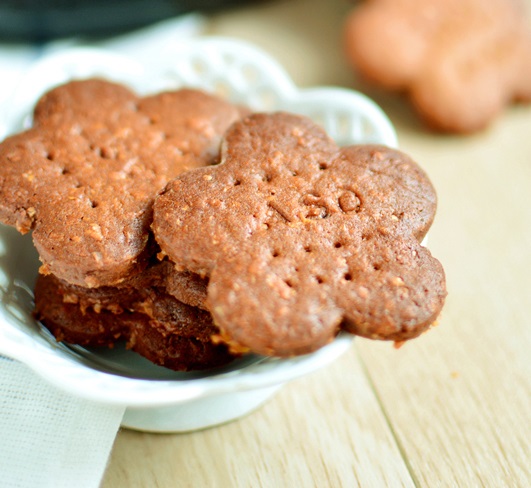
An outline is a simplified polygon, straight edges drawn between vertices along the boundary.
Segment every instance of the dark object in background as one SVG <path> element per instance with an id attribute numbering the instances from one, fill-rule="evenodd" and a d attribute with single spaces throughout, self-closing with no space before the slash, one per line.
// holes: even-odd
<path id="1" fill-rule="evenodd" d="M 0 0 L 0 39 L 18 41 L 45 41 L 55 38 L 79 35 L 94 36 L 104 36 L 123 32 L 192 11 L 205 11 L 247 3 L 251 0 L 54 0 Z"/>

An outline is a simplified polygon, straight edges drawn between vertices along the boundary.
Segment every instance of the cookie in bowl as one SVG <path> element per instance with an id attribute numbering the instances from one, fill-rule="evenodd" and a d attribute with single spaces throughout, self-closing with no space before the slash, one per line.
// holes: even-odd
<path id="1" fill-rule="evenodd" d="M 171 181 L 156 199 L 154 205 L 153 232 L 163 256 L 171 261 L 179 272 L 194 273 L 208 280 L 206 305 L 227 344 L 259 354 L 286 357 L 312 352 L 331 342 L 340 330 L 375 339 L 402 341 L 416 337 L 432 325 L 441 311 L 446 294 L 445 278 L 442 266 L 421 243 L 433 221 L 436 209 L 436 193 L 425 172 L 408 156 L 397 150 L 378 145 L 337 146 L 321 127 L 305 117 L 285 112 L 253 114 L 233 124 L 224 137 L 219 165 L 186 171 Z"/>
<path id="2" fill-rule="evenodd" d="M 157 193 L 172 178 L 186 170 L 216 163 L 221 136 L 231 123 L 239 119 L 247 110 L 200 90 L 181 89 L 140 97 L 124 85 L 96 78 L 68 82 L 45 93 L 35 105 L 32 128 L 9 137 L 0 144 L 0 222 L 13 226 L 22 233 L 30 232 L 42 263 L 35 293 L 36 317 L 53 332 L 58 340 L 89 346 L 100 345 L 113 346 L 119 339 L 127 341 L 129 347 L 160 365 L 179 370 L 208 368 L 234 359 L 226 347 L 210 340 L 216 330 L 206 312 L 186 305 L 167 293 L 157 273 L 163 266 L 153 268 L 151 264 L 158 249 L 150 231 L 153 201 Z"/>
<path id="3" fill-rule="evenodd" d="M 70 283 L 86 287 L 113 286 L 133 276 L 145 268 L 152 253 L 150 242 L 151 207 L 156 194 L 169 180 L 185 170 L 214 163 L 218 154 L 219 141 L 226 128 L 241 116 L 241 109 L 219 98 L 197 90 L 183 89 L 140 98 L 125 86 L 99 79 L 70 82 L 51 90 L 40 99 L 35 107 L 33 127 L 21 133 L 8 137 L 0 146 L 0 222 L 14 226 L 22 233 L 32 230 L 33 239 L 43 265 L 42 270 Z"/>

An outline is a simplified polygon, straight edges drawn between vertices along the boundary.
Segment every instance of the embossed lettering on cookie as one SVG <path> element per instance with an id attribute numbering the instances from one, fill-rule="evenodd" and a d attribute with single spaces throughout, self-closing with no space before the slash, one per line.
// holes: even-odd
<path id="1" fill-rule="evenodd" d="M 444 271 L 441 265 L 421 243 L 433 220 L 436 209 L 436 194 L 429 179 L 419 166 L 403 153 L 383 146 L 364 145 L 339 148 L 321 128 L 305 117 L 280 112 L 272 114 L 255 114 L 233 125 L 224 138 L 220 165 L 191 170 L 170 182 L 154 203 L 153 232 L 164 253 L 178 268 L 209 277 L 207 306 L 226 341 L 264 355 L 289 356 L 310 352 L 330 342 L 341 329 L 375 339 L 404 340 L 417 336 L 433 323 L 441 311 L 446 294 Z"/>

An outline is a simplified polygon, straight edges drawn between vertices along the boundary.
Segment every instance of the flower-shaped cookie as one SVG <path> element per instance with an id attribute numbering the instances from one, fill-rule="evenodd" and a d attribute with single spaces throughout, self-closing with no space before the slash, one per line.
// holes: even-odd
<path id="1" fill-rule="evenodd" d="M 221 136 L 229 125 L 240 117 L 240 110 L 227 102 L 195 90 L 179 90 L 140 98 L 123 86 L 102 80 L 93 79 L 71 82 L 54 89 L 42 97 L 34 110 L 34 124 L 31 129 L 8 138 L 0 146 L 0 222 L 15 226 L 23 233 L 33 229 L 33 238 L 43 264 L 41 272 L 51 273 L 70 283 L 87 287 L 114 285 L 129 278 L 144 267 L 149 248 L 149 228 L 151 223 L 153 199 L 169 180 L 185 170 L 210 164 L 217 158 Z"/>
<path id="2" fill-rule="evenodd" d="M 425 173 L 411 160 L 401 152 L 380 146 L 357 146 L 338 148 L 322 129 L 306 118 L 285 113 L 253 115 L 233 125 L 222 143 L 221 164 L 183 173 L 168 184 L 154 204 L 153 232 L 162 250 L 178 268 L 209 277 L 207 306 L 221 330 L 223 339 L 241 348 L 268 355 L 287 356 L 313 351 L 332 340 L 340 329 L 371 338 L 401 340 L 417 336 L 434 322 L 442 307 L 446 293 L 443 268 L 420 243 L 431 225 L 436 210 L 436 194 Z"/>
<path id="3" fill-rule="evenodd" d="M 414 106 L 429 125 L 438 130 L 461 133 L 467 133 L 485 128 L 509 103 L 516 101 L 531 101 L 531 36 L 528 19 L 519 0 L 371 0 L 354 9 L 347 19 L 345 27 L 345 46 L 348 59 L 355 68 L 369 80 L 389 89 L 407 91 Z"/>

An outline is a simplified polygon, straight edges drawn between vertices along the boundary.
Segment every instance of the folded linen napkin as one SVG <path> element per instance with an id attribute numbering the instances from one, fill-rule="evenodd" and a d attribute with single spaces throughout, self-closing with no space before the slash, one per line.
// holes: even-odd
<path id="1" fill-rule="evenodd" d="M 23 488 L 30 487 L 49 488 L 96 487 L 100 484 L 114 440 L 124 413 L 124 408 L 105 406 L 69 395 L 50 385 L 21 363 L 0 356 L 0 482 L 3 487 Z"/>

